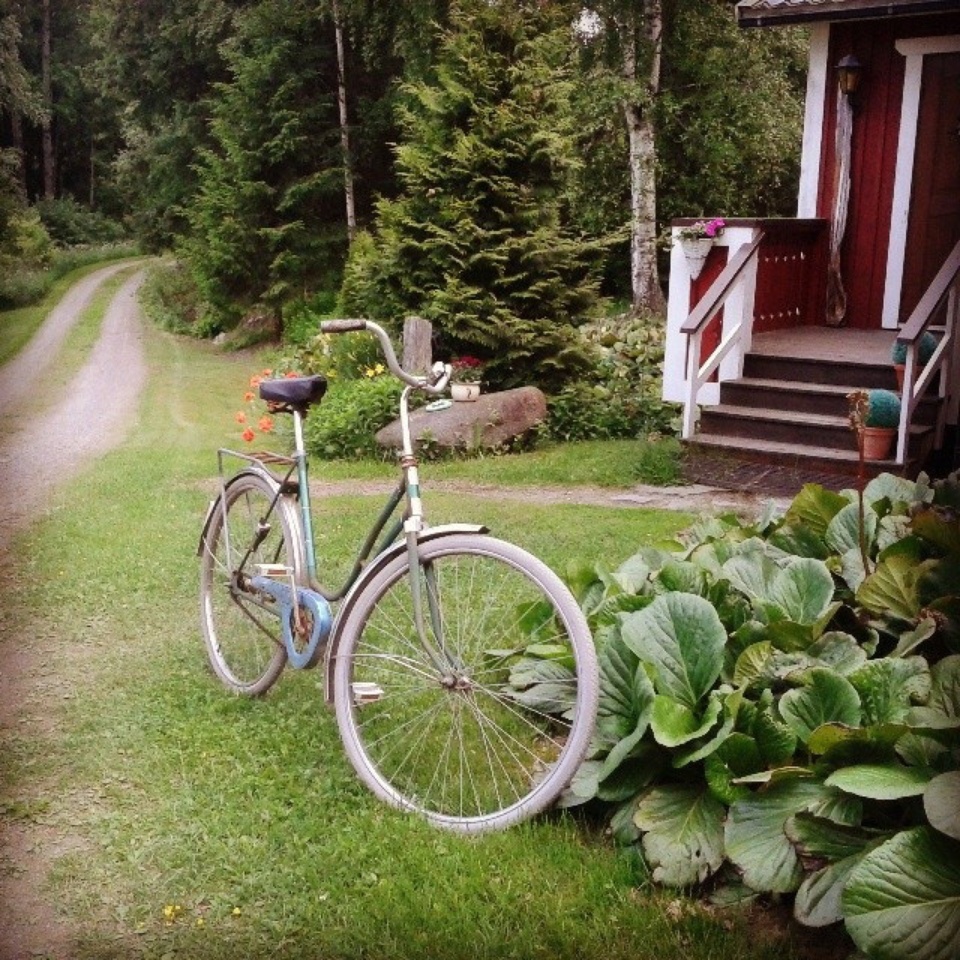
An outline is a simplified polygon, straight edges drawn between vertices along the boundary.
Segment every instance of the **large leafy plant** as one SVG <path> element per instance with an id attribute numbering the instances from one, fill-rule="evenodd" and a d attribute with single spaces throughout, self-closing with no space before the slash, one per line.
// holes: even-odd
<path id="1" fill-rule="evenodd" d="M 842 921 L 859 948 L 876 960 L 954 960 L 960 953 L 960 487 L 957 476 L 934 484 L 882 475 L 861 492 L 834 493 L 814 484 L 805 487 L 782 516 L 771 509 L 754 524 L 729 516 L 701 521 L 681 543 L 642 551 L 615 569 L 581 569 L 572 577 L 601 649 L 601 704 L 594 746 L 567 794 L 566 805 L 608 803 L 614 837 L 639 847 L 656 882 L 687 888 L 709 880 L 716 889 L 795 894 L 795 918 L 818 927 Z M 517 676 L 536 677 L 530 665 Z"/>

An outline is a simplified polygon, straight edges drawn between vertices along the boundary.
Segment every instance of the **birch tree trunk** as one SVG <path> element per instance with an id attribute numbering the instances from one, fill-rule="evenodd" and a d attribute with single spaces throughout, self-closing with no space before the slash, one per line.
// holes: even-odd
<path id="1" fill-rule="evenodd" d="M 339 0 L 332 0 L 332 9 L 335 31 L 338 71 L 338 101 L 341 145 L 343 156 L 344 184 L 346 215 L 348 242 L 352 243 L 356 233 L 355 193 L 351 150 L 350 145 L 347 99 L 346 72 L 342 17 Z"/>
<path id="2" fill-rule="evenodd" d="M 623 54 L 623 75 L 632 89 L 639 90 L 642 82 L 643 98 L 626 98 L 623 107 L 628 132 L 631 203 L 631 282 L 633 310 L 662 313 L 666 307 L 659 281 L 656 240 L 656 216 L 657 212 L 655 131 L 652 116 L 654 102 L 659 91 L 663 25 L 661 0 L 643 0 L 642 26 L 632 19 L 620 25 Z M 640 76 L 638 61 L 638 46 L 642 43 L 646 46 L 650 65 L 644 78 Z"/>
<path id="3" fill-rule="evenodd" d="M 53 98 L 52 93 L 51 41 L 52 27 L 51 0 L 43 0 L 41 48 L 42 94 L 44 100 L 45 110 L 41 124 L 42 138 L 43 197 L 51 201 L 55 197 L 55 170 L 52 127 Z"/>

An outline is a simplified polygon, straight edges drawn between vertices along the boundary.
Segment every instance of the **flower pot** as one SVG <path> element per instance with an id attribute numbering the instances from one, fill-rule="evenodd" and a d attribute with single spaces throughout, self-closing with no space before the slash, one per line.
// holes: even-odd
<path id="1" fill-rule="evenodd" d="M 688 272 L 691 280 L 698 279 L 714 241 L 709 236 L 700 238 L 681 238 L 680 243 L 687 262 Z"/>
<path id="2" fill-rule="evenodd" d="M 863 426 L 862 431 L 863 454 L 865 460 L 883 460 L 887 459 L 897 431 L 893 428 Z"/>
<path id="3" fill-rule="evenodd" d="M 481 389 L 480 383 L 476 382 L 460 382 L 451 384 L 451 396 L 454 401 L 463 402 L 471 402 L 477 400 L 480 395 Z"/>
<path id="4" fill-rule="evenodd" d="M 893 364 L 897 381 L 898 391 L 902 393 L 905 374 L 905 364 Z"/>

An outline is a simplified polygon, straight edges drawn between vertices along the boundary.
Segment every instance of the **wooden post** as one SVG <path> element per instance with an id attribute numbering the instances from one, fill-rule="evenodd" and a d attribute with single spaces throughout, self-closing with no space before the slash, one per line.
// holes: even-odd
<path id="1" fill-rule="evenodd" d="M 406 371 L 416 374 L 426 374 L 430 369 L 432 362 L 432 324 L 423 318 L 412 316 L 406 318 L 404 322 L 402 353 L 402 366 Z"/>

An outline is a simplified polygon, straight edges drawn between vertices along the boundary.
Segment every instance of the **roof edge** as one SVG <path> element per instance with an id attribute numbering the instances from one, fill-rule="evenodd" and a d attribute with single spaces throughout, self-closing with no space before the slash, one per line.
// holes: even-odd
<path id="1" fill-rule="evenodd" d="M 957 0 L 778 0 L 741 0 L 735 9 L 738 25 L 745 28 L 752 27 L 782 26 L 823 21 L 841 21 L 855 19 L 873 19 L 957 11 Z"/>

